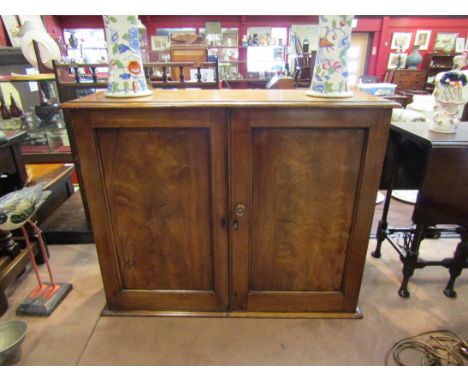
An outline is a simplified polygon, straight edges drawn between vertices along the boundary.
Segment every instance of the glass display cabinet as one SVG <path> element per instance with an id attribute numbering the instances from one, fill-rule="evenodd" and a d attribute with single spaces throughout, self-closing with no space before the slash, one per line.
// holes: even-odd
<path id="1" fill-rule="evenodd" d="M 10 94 L 6 94 L 9 90 L 13 91 L 17 88 L 15 84 L 27 82 L 32 84 L 36 83 L 38 96 L 37 104 L 31 106 L 30 102 L 23 102 L 22 105 L 23 112 L 21 117 L 6 119 L 0 118 L 0 129 L 8 131 L 23 131 L 27 133 L 21 145 L 21 151 L 24 157 L 25 163 L 63 163 L 72 161 L 70 146 L 62 111 L 58 109 L 58 102 L 57 91 L 54 74 L 32 74 L 30 75 L 13 75 L 0 77 L 0 84 L 2 84 L 2 93 L 5 100 L 10 98 Z M 16 98 L 23 98 L 20 92 L 16 92 Z M 15 100 L 21 104 L 21 100 Z M 6 88 L 3 84 L 8 84 Z"/>

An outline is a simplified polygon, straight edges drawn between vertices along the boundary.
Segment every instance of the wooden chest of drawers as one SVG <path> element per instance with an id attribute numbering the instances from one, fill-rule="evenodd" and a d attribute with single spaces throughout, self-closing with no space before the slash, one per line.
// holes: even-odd
<path id="1" fill-rule="evenodd" d="M 397 85 L 396 91 L 398 92 L 408 90 L 423 90 L 425 86 L 426 78 L 426 70 L 401 69 L 403 70 L 388 70 L 385 76 L 384 82 L 388 82 L 393 83 Z"/>

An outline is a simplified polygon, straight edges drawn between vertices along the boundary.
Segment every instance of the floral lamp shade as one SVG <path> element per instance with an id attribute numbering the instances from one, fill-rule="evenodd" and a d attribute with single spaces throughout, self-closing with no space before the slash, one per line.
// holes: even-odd
<path id="1" fill-rule="evenodd" d="M 325 97 L 350 97 L 354 94 L 348 90 L 348 59 L 347 54 L 350 47 L 353 16 L 347 15 L 328 15 L 324 16 L 320 16 L 320 23 L 319 44 L 310 89 L 306 94 L 310 96 Z"/>
<path id="2" fill-rule="evenodd" d="M 109 72 L 108 87 L 106 92 L 106 96 L 111 97 L 134 97 L 150 95 L 152 92 L 148 88 L 143 68 L 138 29 L 139 24 L 137 16 L 125 16 L 118 15 L 114 16 L 103 16 L 108 47 L 109 67 Z"/>

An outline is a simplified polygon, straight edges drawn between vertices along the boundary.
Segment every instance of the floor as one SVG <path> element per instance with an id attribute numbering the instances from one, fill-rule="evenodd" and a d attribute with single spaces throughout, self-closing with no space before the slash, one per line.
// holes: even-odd
<path id="1" fill-rule="evenodd" d="M 376 240 L 370 239 L 359 305 L 364 315 L 363 319 L 257 319 L 235 318 L 100 317 L 105 300 L 95 247 L 93 244 L 67 245 L 50 245 L 51 261 L 57 281 L 70 282 L 75 288 L 49 318 L 17 317 L 27 321 L 29 330 L 22 347 L 21 359 L 11 362 L 20 365 L 383 365 L 386 352 L 392 344 L 402 338 L 430 330 L 449 329 L 464 338 L 468 338 L 466 315 L 468 308 L 468 271 L 461 275 L 455 284 L 459 297 L 455 299 L 445 297 L 442 291 L 448 279 L 448 271 L 441 267 L 429 267 L 416 271 L 409 285 L 411 296 L 408 300 L 396 295 L 401 279 L 401 264 L 395 251 L 384 242 L 382 259 L 376 259 L 370 256 Z M 7 290 L 10 308 L 0 321 L 16 318 L 15 309 L 35 286 L 35 278 L 31 271 L 19 278 Z M 436 240 L 429 239 L 422 242 L 421 257 L 427 259 L 438 259 L 452 256 L 458 240 L 445 238 Z M 394 204 L 390 221 L 405 225 L 410 221 L 410 206 Z M 376 209 L 375 227 L 381 208 L 380 204 Z"/>

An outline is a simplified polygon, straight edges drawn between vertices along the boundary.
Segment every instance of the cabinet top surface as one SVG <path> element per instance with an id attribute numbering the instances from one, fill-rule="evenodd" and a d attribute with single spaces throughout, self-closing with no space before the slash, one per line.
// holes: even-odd
<path id="1" fill-rule="evenodd" d="M 400 107 L 397 103 L 361 92 L 355 90 L 353 96 L 349 98 L 328 98 L 310 97 L 306 95 L 306 90 L 276 90 L 250 89 L 234 90 L 228 89 L 220 90 L 180 89 L 174 90 L 159 89 L 153 90 L 152 95 L 142 97 L 126 98 L 114 98 L 106 97 L 103 91 L 68 102 L 62 104 L 61 108 L 72 109 L 93 109 L 136 108 L 199 107 L 279 107 L 330 108 L 389 108 Z"/>

